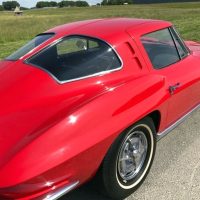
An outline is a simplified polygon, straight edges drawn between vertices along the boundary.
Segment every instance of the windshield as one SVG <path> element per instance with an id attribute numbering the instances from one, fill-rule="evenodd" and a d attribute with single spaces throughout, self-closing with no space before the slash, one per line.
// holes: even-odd
<path id="1" fill-rule="evenodd" d="M 22 47 L 12 54 L 5 59 L 8 60 L 14 61 L 19 59 L 23 56 L 25 55 L 36 47 L 38 46 L 52 37 L 53 37 L 54 33 L 49 33 L 45 34 L 41 34 L 37 36 L 32 40 Z"/>

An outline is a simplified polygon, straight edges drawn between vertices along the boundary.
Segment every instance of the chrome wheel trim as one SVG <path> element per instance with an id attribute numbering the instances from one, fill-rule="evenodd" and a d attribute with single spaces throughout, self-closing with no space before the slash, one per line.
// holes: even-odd
<path id="1" fill-rule="evenodd" d="M 121 150 L 119 154 L 118 163 L 118 172 L 124 183 L 136 177 L 138 173 L 142 167 L 146 158 L 148 145 L 147 139 L 144 133 L 140 131 L 133 131 L 125 140 L 121 148 Z"/>
<path id="2" fill-rule="evenodd" d="M 151 163 L 151 162 L 153 155 L 154 143 L 154 139 L 152 131 L 146 124 L 140 124 L 132 128 L 127 135 L 128 135 L 123 142 L 122 147 L 120 149 L 116 163 L 116 175 L 117 181 L 121 188 L 126 189 L 130 189 L 138 185 L 145 175 Z M 120 155 L 123 150 L 124 145 L 129 137 L 130 136 L 134 135 L 134 133 L 139 133 L 139 132 L 144 134 L 143 132 L 139 131 L 133 131 L 139 127 L 145 128 L 149 133 L 151 146 L 151 147 L 149 156 L 148 161 L 143 172 L 137 180 L 137 181 L 129 185 L 126 185 L 127 182 L 130 181 L 136 177 L 140 171 L 143 166 L 144 162 L 146 158 L 146 156 L 145 157 L 142 164 L 137 169 L 138 171 L 134 175 L 132 174 L 133 175 L 128 177 L 131 179 L 126 179 L 122 178 L 119 172 L 119 168 L 118 167 Z M 119 176 L 123 181 L 123 182 L 119 180 Z M 147 148 L 146 150 L 146 154 L 147 156 Z M 147 139 L 145 135 L 146 141 Z"/>

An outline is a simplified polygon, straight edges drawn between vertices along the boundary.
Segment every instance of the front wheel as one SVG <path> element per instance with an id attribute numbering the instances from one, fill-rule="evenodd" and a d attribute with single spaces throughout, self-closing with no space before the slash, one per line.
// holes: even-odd
<path id="1" fill-rule="evenodd" d="M 122 199 L 128 196 L 132 193 L 139 187 L 146 177 L 149 171 L 152 164 L 155 152 L 156 146 L 156 141 L 155 137 L 156 133 L 155 129 L 154 124 L 151 118 L 147 117 L 133 125 L 121 134 L 112 145 L 107 154 L 103 162 L 98 175 L 99 180 L 103 189 L 104 194 L 105 194 L 113 199 Z"/>

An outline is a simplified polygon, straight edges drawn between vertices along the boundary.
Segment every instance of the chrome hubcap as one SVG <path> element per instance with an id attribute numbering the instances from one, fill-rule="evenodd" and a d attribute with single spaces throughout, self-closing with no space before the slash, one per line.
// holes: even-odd
<path id="1" fill-rule="evenodd" d="M 119 154 L 118 161 L 118 172 L 120 176 L 122 179 L 122 181 L 126 183 L 128 181 L 134 178 L 139 172 L 143 165 L 146 158 L 148 145 L 147 140 L 147 139 L 144 133 L 140 131 L 135 131 L 129 135 L 124 142 L 122 146 L 121 150 Z"/>

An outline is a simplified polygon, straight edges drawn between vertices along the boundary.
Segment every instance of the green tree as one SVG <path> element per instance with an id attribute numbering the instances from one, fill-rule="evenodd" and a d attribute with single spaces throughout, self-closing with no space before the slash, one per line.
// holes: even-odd
<path id="1" fill-rule="evenodd" d="M 57 7 L 58 5 L 58 3 L 54 1 L 50 1 L 49 3 L 49 7 Z"/>
<path id="2" fill-rule="evenodd" d="M 134 3 L 138 4 L 142 4 L 155 3 L 164 3 L 179 2 L 195 2 L 196 1 L 196 2 L 200 1 L 200 0 L 138 0 L 134 0 Z"/>
<path id="3" fill-rule="evenodd" d="M 21 6 L 20 5 L 17 1 L 7 1 L 2 3 L 4 10 L 12 10 L 16 8 L 17 6 Z"/>
<path id="4" fill-rule="evenodd" d="M 4 9 L 2 5 L 0 5 L 0 11 L 3 11 Z"/>
<path id="5" fill-rule="evenodd" d="M 88 7 L 90 5 L 85 1 L 76 1 L 75 4 L 77 7 Z"/>
<path id="6" fill-rule="evenodd" d="M 59 7 L 71 7 L 75 6 L 75 2 L 73 1 L 60 1 L 62 2 L 58 3 Z"/>
<path id="7" fill-rule="evenodd" d="M 79 0 L 77 1 L 62 1 L 59 3 L 58 4 L 59 7 L 75 7 L 73 6 L 82 7 L 86 7 L 90 5 L 85 1 L 81 1 Z"/>
<path id="8" fill-rule="evenodd" d="M 58 6 L 57 2 L 53 1 L 47 2 L 49 1 L 39 1 L 38 3 L 37 1 L 36 7 L 39 8 L 50 7 L 54 7 Z"/>
<path id="9" fill-rule="evenodd" d="M 38 2 L 37 2 L 36 6 L 37 8 L 41 8 L 48 7 L 48 2 L 42 1 Z"/>
<path id="10" fill-rule="evenodd" d="M 107 0 L 103 0 L 101 3 L 101 5 L 107 5 Z"/>

